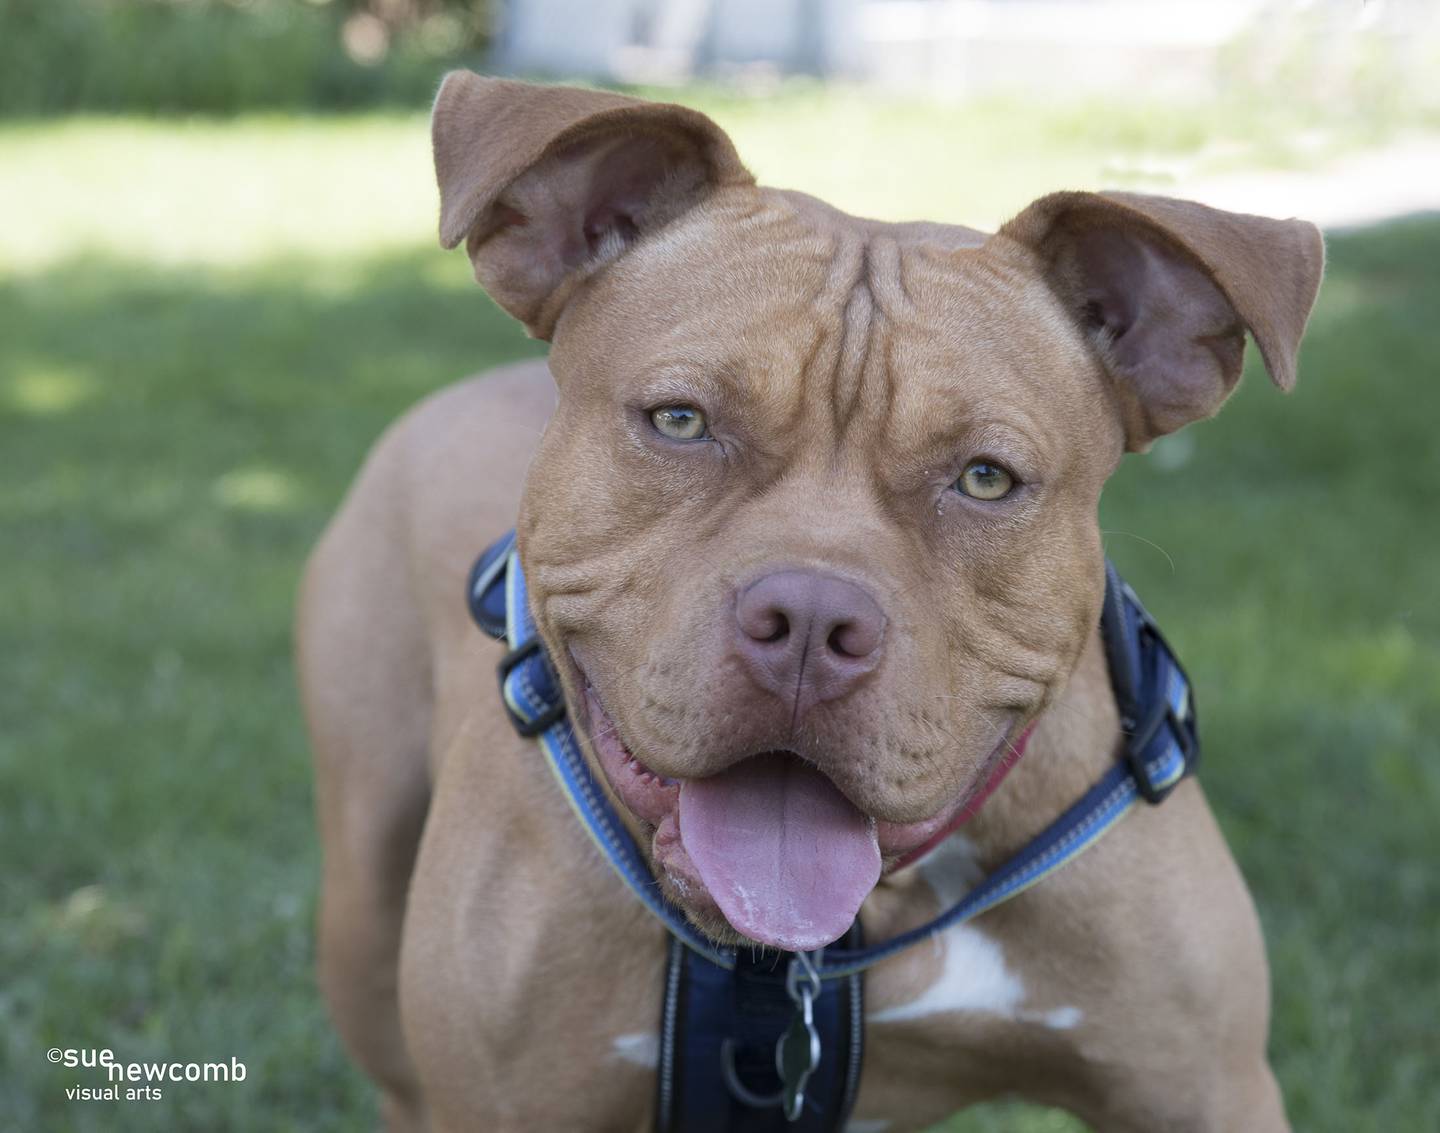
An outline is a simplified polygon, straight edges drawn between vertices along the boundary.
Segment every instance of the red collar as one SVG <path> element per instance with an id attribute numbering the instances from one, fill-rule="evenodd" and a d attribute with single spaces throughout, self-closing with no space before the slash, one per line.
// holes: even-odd
<path id="1" fill-rule="evenodd" d="M 973 794 L 947 823 L 922 844 L 903 855 L 890 872 L 894 872 L 913 864 L 928 854 L 975 815 L 1023 755 L 1035 726 L 1034 722 L 1024 730 L 1013 744 L 1008 745 L 999 762 L 979 790 Z"/>

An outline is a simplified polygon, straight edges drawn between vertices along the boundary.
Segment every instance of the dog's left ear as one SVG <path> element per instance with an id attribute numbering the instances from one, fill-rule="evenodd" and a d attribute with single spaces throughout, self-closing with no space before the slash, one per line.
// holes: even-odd
<path id="1" fill-rule="evenodd" d="M 478 280 L 500 306 L 522 321 L 536 338 L 550 338 L 561 311 L 574 291 L 636 241 L 653 233 L 721 187 L 754 184 L 726 135 L 702 113 L 676 105 L 648 102 L 607 92 L 515 82 L 454 70 L 443 81 L 432 114 L 433 157 L 441 201 L 440 240 L 449 249 L 464 240 Z"/>
<path id="2" fill-rule="evenodd" d="M 1142 452 L 1158 437 L 1217 412 L 1240 378 L 1245 330 L 1255 338 L 1272 381 L 1286 392 L 1296 383 L 1296 352 L 1321 280 L 1325 252 L 1319 231 L 1309 223 L 1225 212 L 1192 202 L 1138 194 L 1069 192 L 1043 197 L 1001 228 L 999 234 L 1027 245 L 1039 254 L 1048 283 L 1094 345 L 1116 388 L 1129 449 Z"/>

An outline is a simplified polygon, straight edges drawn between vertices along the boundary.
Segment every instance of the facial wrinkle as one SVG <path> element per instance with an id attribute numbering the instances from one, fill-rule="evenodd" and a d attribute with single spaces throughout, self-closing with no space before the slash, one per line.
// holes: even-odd
<path id="1" fill-rule="evenodd" d="M 857 265 L 850 282 L 841 320 L 840 342 L 830 386 L 831 404 L 836 439 L 843 435 L 862 403 L 866 366 L 870 355 L 876 308 L 871 288 L 869 242 L 860 244 Z"/>

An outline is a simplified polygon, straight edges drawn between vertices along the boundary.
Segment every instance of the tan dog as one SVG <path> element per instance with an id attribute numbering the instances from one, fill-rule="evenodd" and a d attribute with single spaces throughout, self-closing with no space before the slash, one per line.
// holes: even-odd
<path id="1" fill-rule="evenodd" d="M 1061 193 L 1038 201 L 992 236 L 949 226 L 861 221 L 804 195 L 756 187 L 723 132 L 698 112 L 596 92 L 540 87 L 452 73 L 433 112 L 443 244 L 464 242 L 484 289 L 552 348 L 549 358 L 450 387 L 412 411 L 380 441 L 308 566 L 299 615 L 299 666 L 314 745 L 325 865 L 320 949 L 323 990 L 349 1051 L 381 1087 L 394 1130 L 646 1130 L 666 937 L 589 844 L 534 746 L 511 731 L 495 690 L 496 646 L 469 622 L 463 600 L 466 572 L 480 549 L 517 523 L 534 613 L 591 758 L 672 899 L 716 938 L 808 947 L 838 935 L 859 901 L 869 941 L 922 922 L 1078 798 L 1115 758 L 1119 728 L 1096 630 L 1104 580 L 1096 500 L 1122 454 L 1217 410 L 1238 381 L 1247 328 L 1279 387 L 1294 384 L 1296 349 L 1322 273 L 1322 243 L 1315 228 L 1132 194 Z M 916 1131 L 975 1101 L 1010 1094 L 1069 1109 L 1100 1130 L 1274 1130 L 1288 1127 L 1266 1057 L 1269 994 L 1262 942 L 1250 898 L 1194 781 L 1158 807 L 1136 810 L 1088 854 L 996 911 L 873 968 L 868 981 L 869 1042 L 854 1128 Z M 920 867 L 889 868 L 964 804 L 1004 747 L 1037 721 L 1026 757 L 976 818 Z M 767 826 L 748 847 L 720 819 L 769 807 L 791 841 Z M 758 853 L 772 864 L 745 908 L 734 894 Z M 815 809 L 856 819 L 837 833 L 811 829 Z M 792 848 L 813 834 L 824 854 Z"/>

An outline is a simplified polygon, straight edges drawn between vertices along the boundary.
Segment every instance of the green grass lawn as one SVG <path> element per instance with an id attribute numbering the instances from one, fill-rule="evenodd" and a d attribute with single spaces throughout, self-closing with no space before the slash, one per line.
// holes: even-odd
<path id="1" fill-rule="evenodd" d="M 208 124 L 91 121 L 0 129 L 0 536 L 5 600 L 0 613 L 0 1129 L 358 1129 L 372 1120 L 373 1102 L 325 1023 L 310 974 L 317 861 L 308 766 L 288 655 L 291 596 L 300 562 L 375 435 L 411 401 L 467 372 L 536 350 L 472 287 L 464 259 L 431 246 L 434 207 L 421 120 L 396 117 Z M 1440 1129 L 1440 822 L 1440 444 L 1440 219 L 1338 235 L 1295 396 L 1283 399 L 1255 372 L 1224 416 L 1127 463 L 1103 502 L 1110 549 L 1177 643 L 1197 684 L 1206 737 L 1205 786 L 1260 902 L 1275 974 L 1273 1054 L 1297 1130 L 1339 1133 Z M 1145 122 L 1107 136 L 960 107 L 917 120 L 805 92 L 773 104 L 715 103 L 761 174 L 878 214 L 995 217 L 1045 189 L 1096 182 L 1142 151 L 1201 152 L 1213 135 Z M 244 1085 L 172 1086 L 161 1103 L 67 1103 L 64 1087 L 97 1079 L 47 1065 L 49 1047 L 112 1047 L 124 1060 L 242 1058 L 250 1072 Z M 1079 1127 L 1057 1113 L 994 1108 L 951 1123 L 951 1133 L 1057 1133 Z"/>

